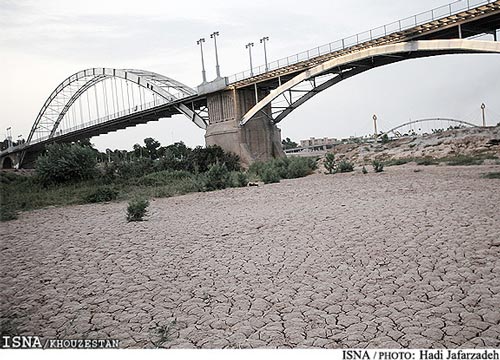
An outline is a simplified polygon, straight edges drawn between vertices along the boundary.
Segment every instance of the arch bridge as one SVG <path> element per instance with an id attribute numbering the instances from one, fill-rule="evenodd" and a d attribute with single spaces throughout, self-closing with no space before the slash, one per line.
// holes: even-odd
<path id="1" fill-rule="evenodd" d="M 406 60 L 451 54 L 500 53 L 500 46 L 497 35 L 500 24 L 500 1 L 482 0 L 462 0 L 448 5 L 389 24 L 237 74 L 202 84 L 194 89 L 174 79 L 148 71 L 132 69 L 93 68 L 80 71 L 66 78 L 49 96 L 41 108 L 25 143 L 9 147 L 0 153 L 3 165 L 6 156 L 14 166 L 29 166 L 46 144 L 54 142 L 69 142 L 180 114 L 184 115 L 198 127 L 206 130 L 206 145 L 216 144 L 239 155 L 245 164 L 282 155 L 280 132 L 276 125 L 293 111 L 316 95 L 344 80 L 372 69 Z M 477 35 L 490 34 L 491 40 L 473 40 Z"/>

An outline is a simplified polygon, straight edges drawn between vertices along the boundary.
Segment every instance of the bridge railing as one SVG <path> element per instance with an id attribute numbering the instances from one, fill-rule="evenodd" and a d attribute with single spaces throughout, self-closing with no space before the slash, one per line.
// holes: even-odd
<path id="1" fill-rule="evenodd" d="M 86 128 L 104 123 L 111 120 L 117 119 L 124 116 L 141 111 L 150 109 L 157 106 L 163 105 L 182 98 L 184 95 L 180 95 L 181 93 L 174 95 L 175 99 L 157 99 L 154 101 L 140 105 L 137 105 L 129 109 L 124 110 L 111 114 L 99 118 L 91 121 L 79 124 L 70 128 L 62 129 L 58 131 L 54 134 L 54 138 L 63 135 Z M 31 140 L 30 145 L 46 141 L 50 139 L 50 134 L 45 136 L 36 138 Z"/>
<path id="2" fill-rule="evenodd" d="M 229 84 L 240 81 L 288 66 L 342 50 L 368 42 L 430 22 L 444 18 L 484 5 L 495 2 L 495 0 L 461 0 L 427 11 L 360 33 L 314 48 L 271 62 L 266 65 L 262 65 L 227 77 Z"/>

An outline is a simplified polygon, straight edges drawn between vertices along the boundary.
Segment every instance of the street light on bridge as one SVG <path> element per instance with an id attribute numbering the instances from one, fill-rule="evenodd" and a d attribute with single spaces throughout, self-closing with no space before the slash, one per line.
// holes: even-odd
<path id="1" fill-rule="evenodd" d="M 204 61 L 203 48 L 203 44 L 205 41 L 205 39 L 204 38 L 200 38 L 197 42 L 198 45 L 200 45 L 201 53 L 202 71 L 202 75 L 203 83 L 206 83 L 206 74 Z"/>
<path id="2" fill-rule="evenodd" d="M 267 52 L 266 47 L 266 41 L 269 41 L 269 37 L 266 36 L 260 39 L 260 43 L 262 43 L 264 48 L 265 66 L 265 70 L 267 73 L 268 69 Z"/>
<path id="3" fill-rule="evenodd" d="M 376 114 L 373 115 L 374 127 L 374 137 L 376 143 L 378 139 L 377 124 L 377 118 Z"/>
<path id="4" fill-rule="evenodd" d="M 253 71 L 252 56 L 251 49 L 254 45 L 254 43 L 250 42 L 245 46 L 249 51 L 250 69 L 250 76 L 253 77 Z"/>
<path id="5" fill-rule="evenodd" d="M 218 58 L 217 44 L 216 39 L 218 35 L 219 37 L 219 32 L 217 31 L 215 32 L 214 32 L 209 36 L 213 39 L 214 39 L 215 50 L 216 64 L 216 76 L 218 80 L 221 76 L 220 75 L 220 68 Z"/>
<path id="6" fill-rule="evenodd" d="M 485 111 L 486 106 L 483 102 L 481 105 L 482 117 L 483 127 L 485 127 L 486 126 Z"/>

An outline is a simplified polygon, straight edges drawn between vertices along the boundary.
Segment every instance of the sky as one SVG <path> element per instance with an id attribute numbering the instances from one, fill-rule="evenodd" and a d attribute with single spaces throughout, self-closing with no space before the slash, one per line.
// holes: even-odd
<path id="1" fill-rule="evenodd" d="M 271 61 L 446 4 L 447 0 L 359 0 L 355 1 L 313 0 L 306 2 L 295 0 L 278 1 L 192 0 L 177 1 L 153 0 L 132 1 L 72 0 L 0 0 L 0 136 L 5 136 L 5 129 L 11 126 L 13 138 L 22 135 L 26 138 L 41 106 L 56 86 L 68 76 L 80 70 L 93 67 L 132 68 L 148 70 L 168 76 L 194 88 L 201 83 L 201 61 L 196 40 L 205 37 L 205 57 L 208 80 L 215 78 L 215 58 L 210 33 L 219 30 L 218 46 L 221 71 L 224 77 L 250 68 L 246 43 L 254 41 L 253 57 L 255 66 L 265 62 L 259 38 L 268 36 L 268 57 Z M 500 121 L 500 55 L 470 55 L 453 55 L 406 61 L 372 70 L 344 81 L 318 95 L 293 112 L 279 124 L 283 136 L 296 141 L 313 137 L 334 137 L 339 138 L 372 133 L 372 115 L 377 113 L 379 130 L 388 129 L 412 119 L 435 117 L 448 117 L 480 123 L 480 103 L 486 103 L 489 125 Z M 108 148 L 130 149 L 147 137 L 153 137 L 165 145 L 177 141 L 183 141 L 190 146 L 204 145 L 204 132 L 180 114 L 173 117 L 93 138 L 92 142 L 101 150 Z"/>

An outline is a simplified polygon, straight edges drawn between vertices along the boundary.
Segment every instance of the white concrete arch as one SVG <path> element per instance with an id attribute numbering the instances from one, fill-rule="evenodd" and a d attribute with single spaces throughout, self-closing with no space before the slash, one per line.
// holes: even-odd
<path id="1" fill-rule="evenodd" d="M 274 124 L 278 123 L 290 113 L 315 95 L 345 79 L 374 68 L 409 59 L 449 54 L 472 53 L 500 53 L 500 41 L 486 41 L 453 39 L 451 40 L 424 40 L 399 43 L 375 47 L 350 53 L 324 62 L 301 73 L 272 91 L 245 114 L 239 123 L 242 127 L 258 114 L 264 114 Z M 272 108 L 272 102 L 283 96 L 286 106 Z M 300 85 L 311 84 L 308 90 L 299 89 Z M 272 113 L 266 113 L 266 109 L 270 108 L 271 104 Z M 300 95 L 294 97 L 294 91 Z"/>

